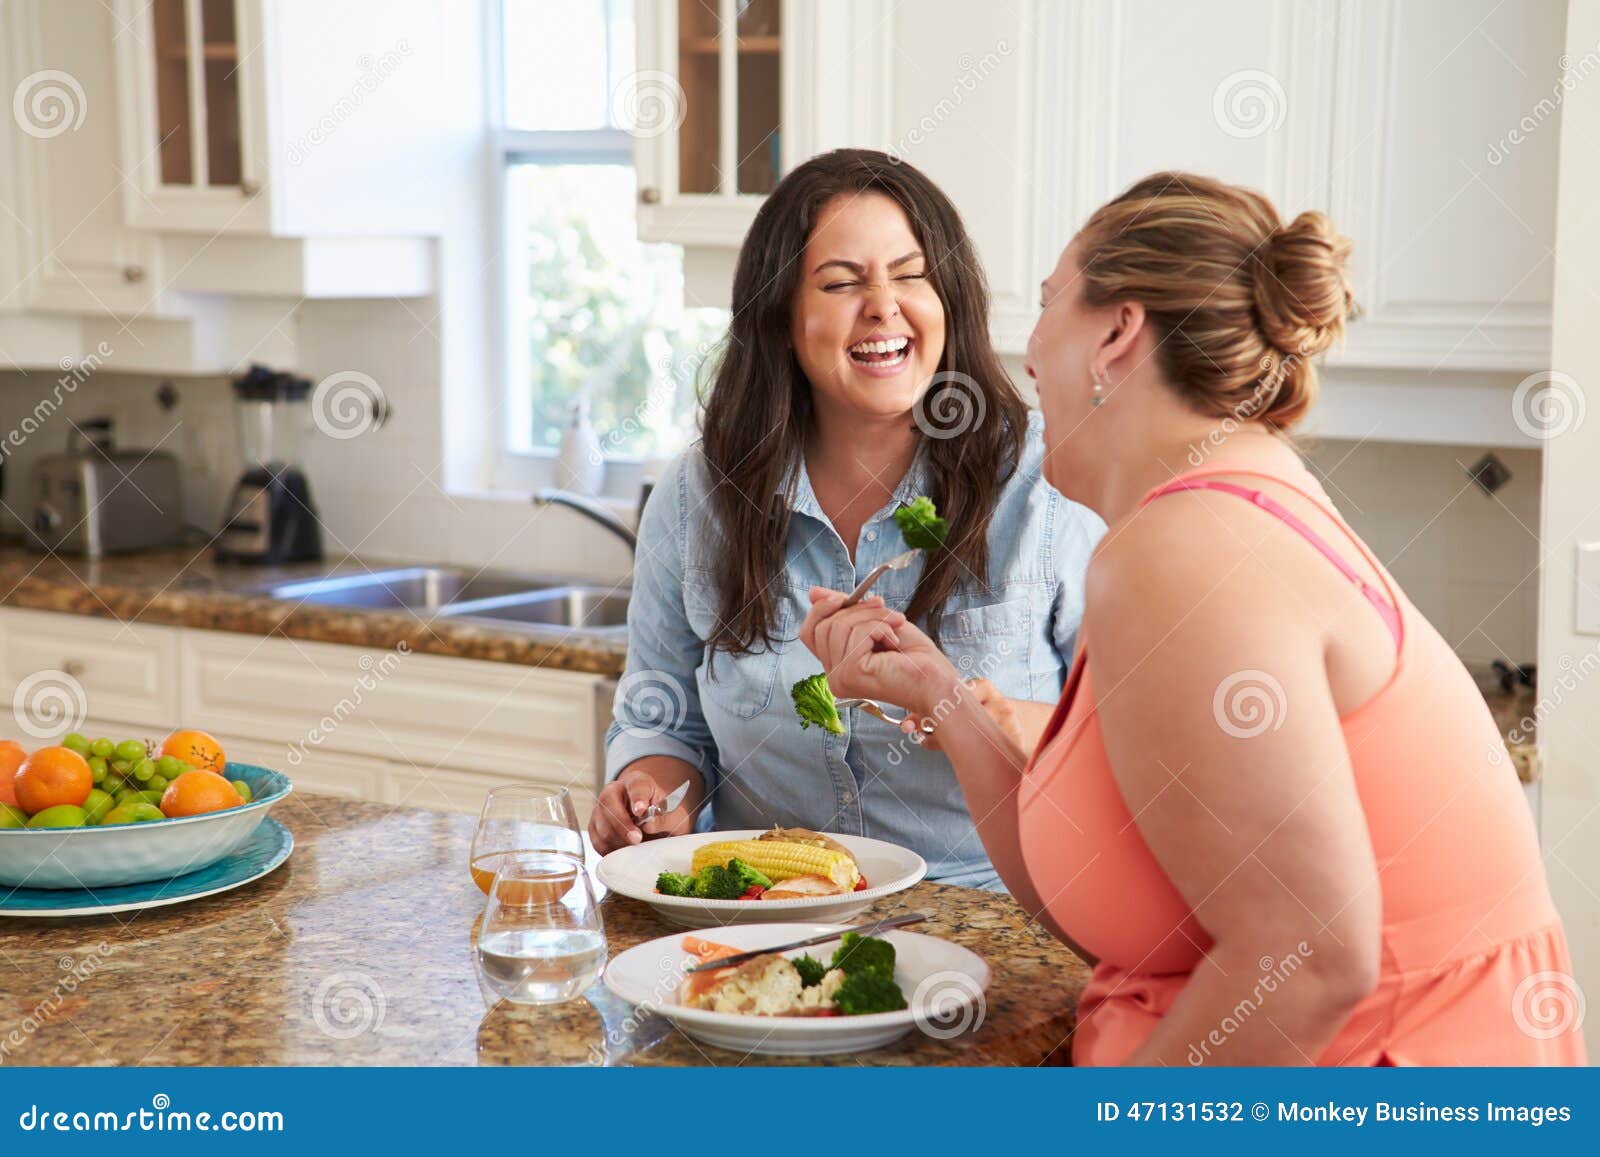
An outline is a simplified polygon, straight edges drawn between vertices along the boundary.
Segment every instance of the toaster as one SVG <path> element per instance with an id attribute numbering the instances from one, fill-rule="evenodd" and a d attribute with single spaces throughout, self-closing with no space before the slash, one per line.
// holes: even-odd
<path id="1" fill-rule="evenodd" d="M 41 457 L 33 472 L 32 546 L 54 552 L 97 556 L 178 544 L 184 529 L 179 461 L 169 452 L 88 448 Z"/>

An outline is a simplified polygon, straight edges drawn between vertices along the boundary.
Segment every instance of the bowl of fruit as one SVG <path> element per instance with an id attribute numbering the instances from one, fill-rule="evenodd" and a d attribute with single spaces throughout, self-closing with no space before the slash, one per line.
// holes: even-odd
<path id="1" fill-rule="evenodd" d="M 89 738 L 74 731 L 59 743 L 27 752 L 14 742 L 0 742 L 0 886 L 57 889 L 112 887 L 168 878 L 200 870 L 230 854 L 247 841 L 272 808 L 293 790 L 287 776 L 263 767 L 227 761 L 220 744 L 205 732 L 181 728 L 161 740 Z"/>

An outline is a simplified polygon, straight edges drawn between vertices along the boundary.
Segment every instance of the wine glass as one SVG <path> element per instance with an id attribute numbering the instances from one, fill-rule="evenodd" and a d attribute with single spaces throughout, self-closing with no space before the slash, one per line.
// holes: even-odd
<path id="1" fill-rule="evenodd" d="M 500 862 L 507 854 L 554 852 L 577 857 L 581 864 L 584 854 L 583 836 L 568 789 L 529 784 L 495 787 L 487 795 L 473 839 L 470 854 L 470 870 L 474 883 L 487 895 Z"/>
<path id="2" fill-rule="evenodd" d="M 578 997 L 599 977 L 606 961 L 607 945 L 602 919 L 582 858 L 558 853 L 520 853 L 503 855 L 490 886 L 476 951 L 477 968 L 484 986 L 502 998 L 516 1004 L 544 1004 L 564 1002 Z"/>

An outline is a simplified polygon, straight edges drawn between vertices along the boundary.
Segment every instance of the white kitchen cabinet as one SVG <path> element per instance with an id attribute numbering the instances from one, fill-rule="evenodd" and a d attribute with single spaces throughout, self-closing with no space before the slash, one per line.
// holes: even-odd
<path id="1" fill-rule="evenodd" d="M 177 666 L 179 641 L 173 629 L 85 616 L 7 608 L 0 615 L 0 687 L 15 713 L 27 709 L 31 718 L 51 707 L 123 723 L 173 726 L 179 715 Z"/>
<path id="2" fill-rule="evenodd" d="M 438 48 L 449 7 L 432 0 L 354 0 L 336 5 L 304 0 L 117 0 L 116 66 L 121 109 L 122 206 L 130 224 L 153 230 L 293 236 L 402 236 L 437 231 L 442 211 L 436 184 L 416 179 L 417 148 L 437 133 L 443 79 Z"/>
<path id="3" fill-rule="evenodd" d="M 883 22 L 888 4 L 879 0 L 647 0 L 636 7 L 636 103 L 651 119 L 635 131 L 635 161 L 639 186 L 639 232 L 642 239 L 694 246 L 737 247 L 776 179 L 817 152 L 880 137 L 885 90 L 871 54 L 857 55 L 856 43 Z"/>
<path id="4" fill-rule="evenodd" d="M 389 803 L 476 812 L 486 791 L 496 785 L 531 781 L 569 787 L 585 818 L 600 785 L 610 682 L 599 676 L 422 654 L 119 621 L 69 614 L 0 607 L 0 692 L 19 710 L 46 697 L 89 728 L 120 736 L 158 736 L 178 725 L 202 727 L 217 736 L 231 757 L 279 769 L 306 790 Z"/>

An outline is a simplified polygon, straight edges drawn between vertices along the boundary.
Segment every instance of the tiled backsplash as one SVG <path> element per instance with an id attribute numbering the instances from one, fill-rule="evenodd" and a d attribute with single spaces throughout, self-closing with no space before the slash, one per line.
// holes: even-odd
<path id="1" fill-rule="evenodd" d="M 1415 602 L 1466 659 L 1533 661 L 1536 643 L 1540 455 L 1530 450 L 1500 451 L 1513 477 L 1496 495 L 1486 495 L 1467 478 L 1466 469 L 1483 454 L 1479 448 L 1328 441 L 1309 447 L 1309 461 L 1351 524 L 1371 544 Z M 411 378 L 416 353 L 398 342 L 383 353 L 392 364 L 363 363 L 382 384 L 395 409 L 395 420 L 378 431 L 344 442 L 312 434 L 307 465 L 325 524 L 330 555 L 346 549 L 372 558 L 557 570 L 605 578 L 625 570 L 627 558 L 621 546 L 564 510 L 533 510 L 523 497 L 448 497 L 440 488 L 437 388 Z M 5 502 L 23 516 L 32 505 L 26 489 L 32 462 L 65 444 L 66 417 L 115 416 L 120 445 L 172 449 L 184 462 L 188 518 L 214 529 L 229 488 L 240 470 L 230 391 L 222 379 L 178 380 L 179 405 L 170 413 L 159 410 L 155 398 L 160 379 L 103 374 L 92 377 L 65 398 L 63 408 L 5 457 Z M 50 375 L 0 374 L 0 436 L 18 427 L 55 383 Z M 334 312 L 324 319 L 331 328 L 363 321 Z"/>

